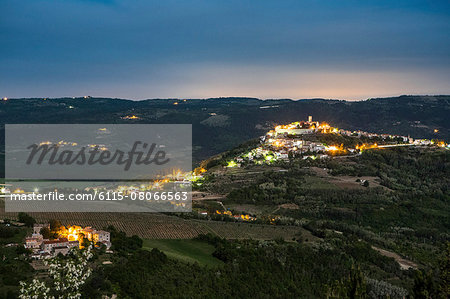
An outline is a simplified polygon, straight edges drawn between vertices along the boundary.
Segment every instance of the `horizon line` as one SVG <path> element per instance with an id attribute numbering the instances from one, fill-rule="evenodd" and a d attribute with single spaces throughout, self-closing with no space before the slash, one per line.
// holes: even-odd
<path id="1" fill-rule="evenodd" d="M 247 96 L 230 96 L 208 97 L 202 98 L 174 97 L 170 97 L 164 98 L 160 97 L 140 99 L 122 98 L 99 96 L 86 95 L 80 96 L 73 96 L 51 97 L 15 97 L 13 98 L 3 97 L 0 99 L 7 100 L 24 100 L 43 99 L 47 100 L 70 99 L 108 99 L 115 100 L 134 101 L 139 102 L 139 101 L 162 100 L 204 100 L 227 99 L 252 99 L 262 101 L 275 101 L 286 100 L 296 102 L 296 101 L 311 100 L 339 101 L 350 102 L 362 102 L 375 99 L 386 99 L 390 98 L 411 97 L 435 97 L 450 96 L 450 94 L 399 94 L 401 95 L 386 96 L 372 97 L 361 99 L 351 100 L 347 99 L 331 98 L 320 97 L 304 98 L 299 98 L 295 99 L 291 98 L 263 98 Z"/>

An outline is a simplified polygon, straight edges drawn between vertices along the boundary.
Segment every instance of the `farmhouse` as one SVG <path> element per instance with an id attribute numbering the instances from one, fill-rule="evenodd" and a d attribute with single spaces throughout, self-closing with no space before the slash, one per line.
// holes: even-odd
<path id="1" fill-rule="evenodd" d="M 31 249 L 33 252 L 33 256 L 37 258 L 44 258 L 54 256 L 60 253 L 64 255 L 68 253 L 72 247 L 80 247 L 83 240 L 86 239 L 96 244 L 104 244 L 109 249 L 111 245 L 109 232 L 101 230 L 97 230 L 91 227 L 87 227 L 83 228 L 79 226 L 73 226 L 66 228 L 62 226 L 57 233 L 59 238 L 52 240 L 48 239 L 44 239 L 40 232 L 43 227 L 50 227 L 46 224 L 34 224 L 32 236 L 25 239 L 25 248 Z"/>

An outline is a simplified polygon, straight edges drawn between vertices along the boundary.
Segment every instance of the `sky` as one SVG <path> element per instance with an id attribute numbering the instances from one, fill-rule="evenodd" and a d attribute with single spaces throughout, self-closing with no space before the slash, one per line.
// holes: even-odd
<path id="1" fill-rule="evenodd" d="M 268 98 L 325 98 L 353 100 L 408 94 L 450 94 L 450 1 L 316 0 L 276 0 L 268 1 L 226 0 L 158 0 L 0 0 L 0 97 L 68 97 L 85 95 L 131 99 L 166 98 L 201 98 L 234 96 Z"/>

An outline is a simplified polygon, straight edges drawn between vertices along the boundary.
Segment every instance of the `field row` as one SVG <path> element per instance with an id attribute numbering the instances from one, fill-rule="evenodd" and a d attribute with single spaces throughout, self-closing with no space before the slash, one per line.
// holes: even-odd
<path id="1" fill-rule="evenodd" d="M 111 225 L 124 232 L 128 235 L 137 235 L 143 238 L 150 239 L 188 239 L 196 237 L 200 234 L 211 233 L 227 239 L 270 239 L 281 238 L 290 240 L 297 235 L 300 230 L 298 227 L 263 225 L 245 223 L 225 222 L 194 220 L 186 220 L 173 216 L 161 214 L 137 213 L 50 213 L 28 213 L 38 221 L 42 223 L 52 219 L 60 220 L 63 225 L 70 225 L 91 226 L 99 229 L 103 229 Z M 18 213 L 7 213 L 0 211 L 0 219 L 6 218 L 15 219 Z"/>

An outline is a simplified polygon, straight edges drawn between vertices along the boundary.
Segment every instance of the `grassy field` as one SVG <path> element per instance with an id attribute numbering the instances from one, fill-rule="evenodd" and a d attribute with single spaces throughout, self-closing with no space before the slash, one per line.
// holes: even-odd
<path id="1" fill-rule="evenodd" d="M 201 265 L 206 266 L 211 266 L 211 267 L 222 264 L 220 263 L 222 262 L 211 255 L 214 251 L 214 247 L 211 245 L 201 241 L 186 239 L 180 239 L 174 240 L 166 239 L 162 240 L 152 239 L 145 239 L 144 242 L 143 248 L 149 250 L 156 248 L 162 251 L 170 258 L 177 259 L 188 263 L 192 263 L 197 262 Z"/>

